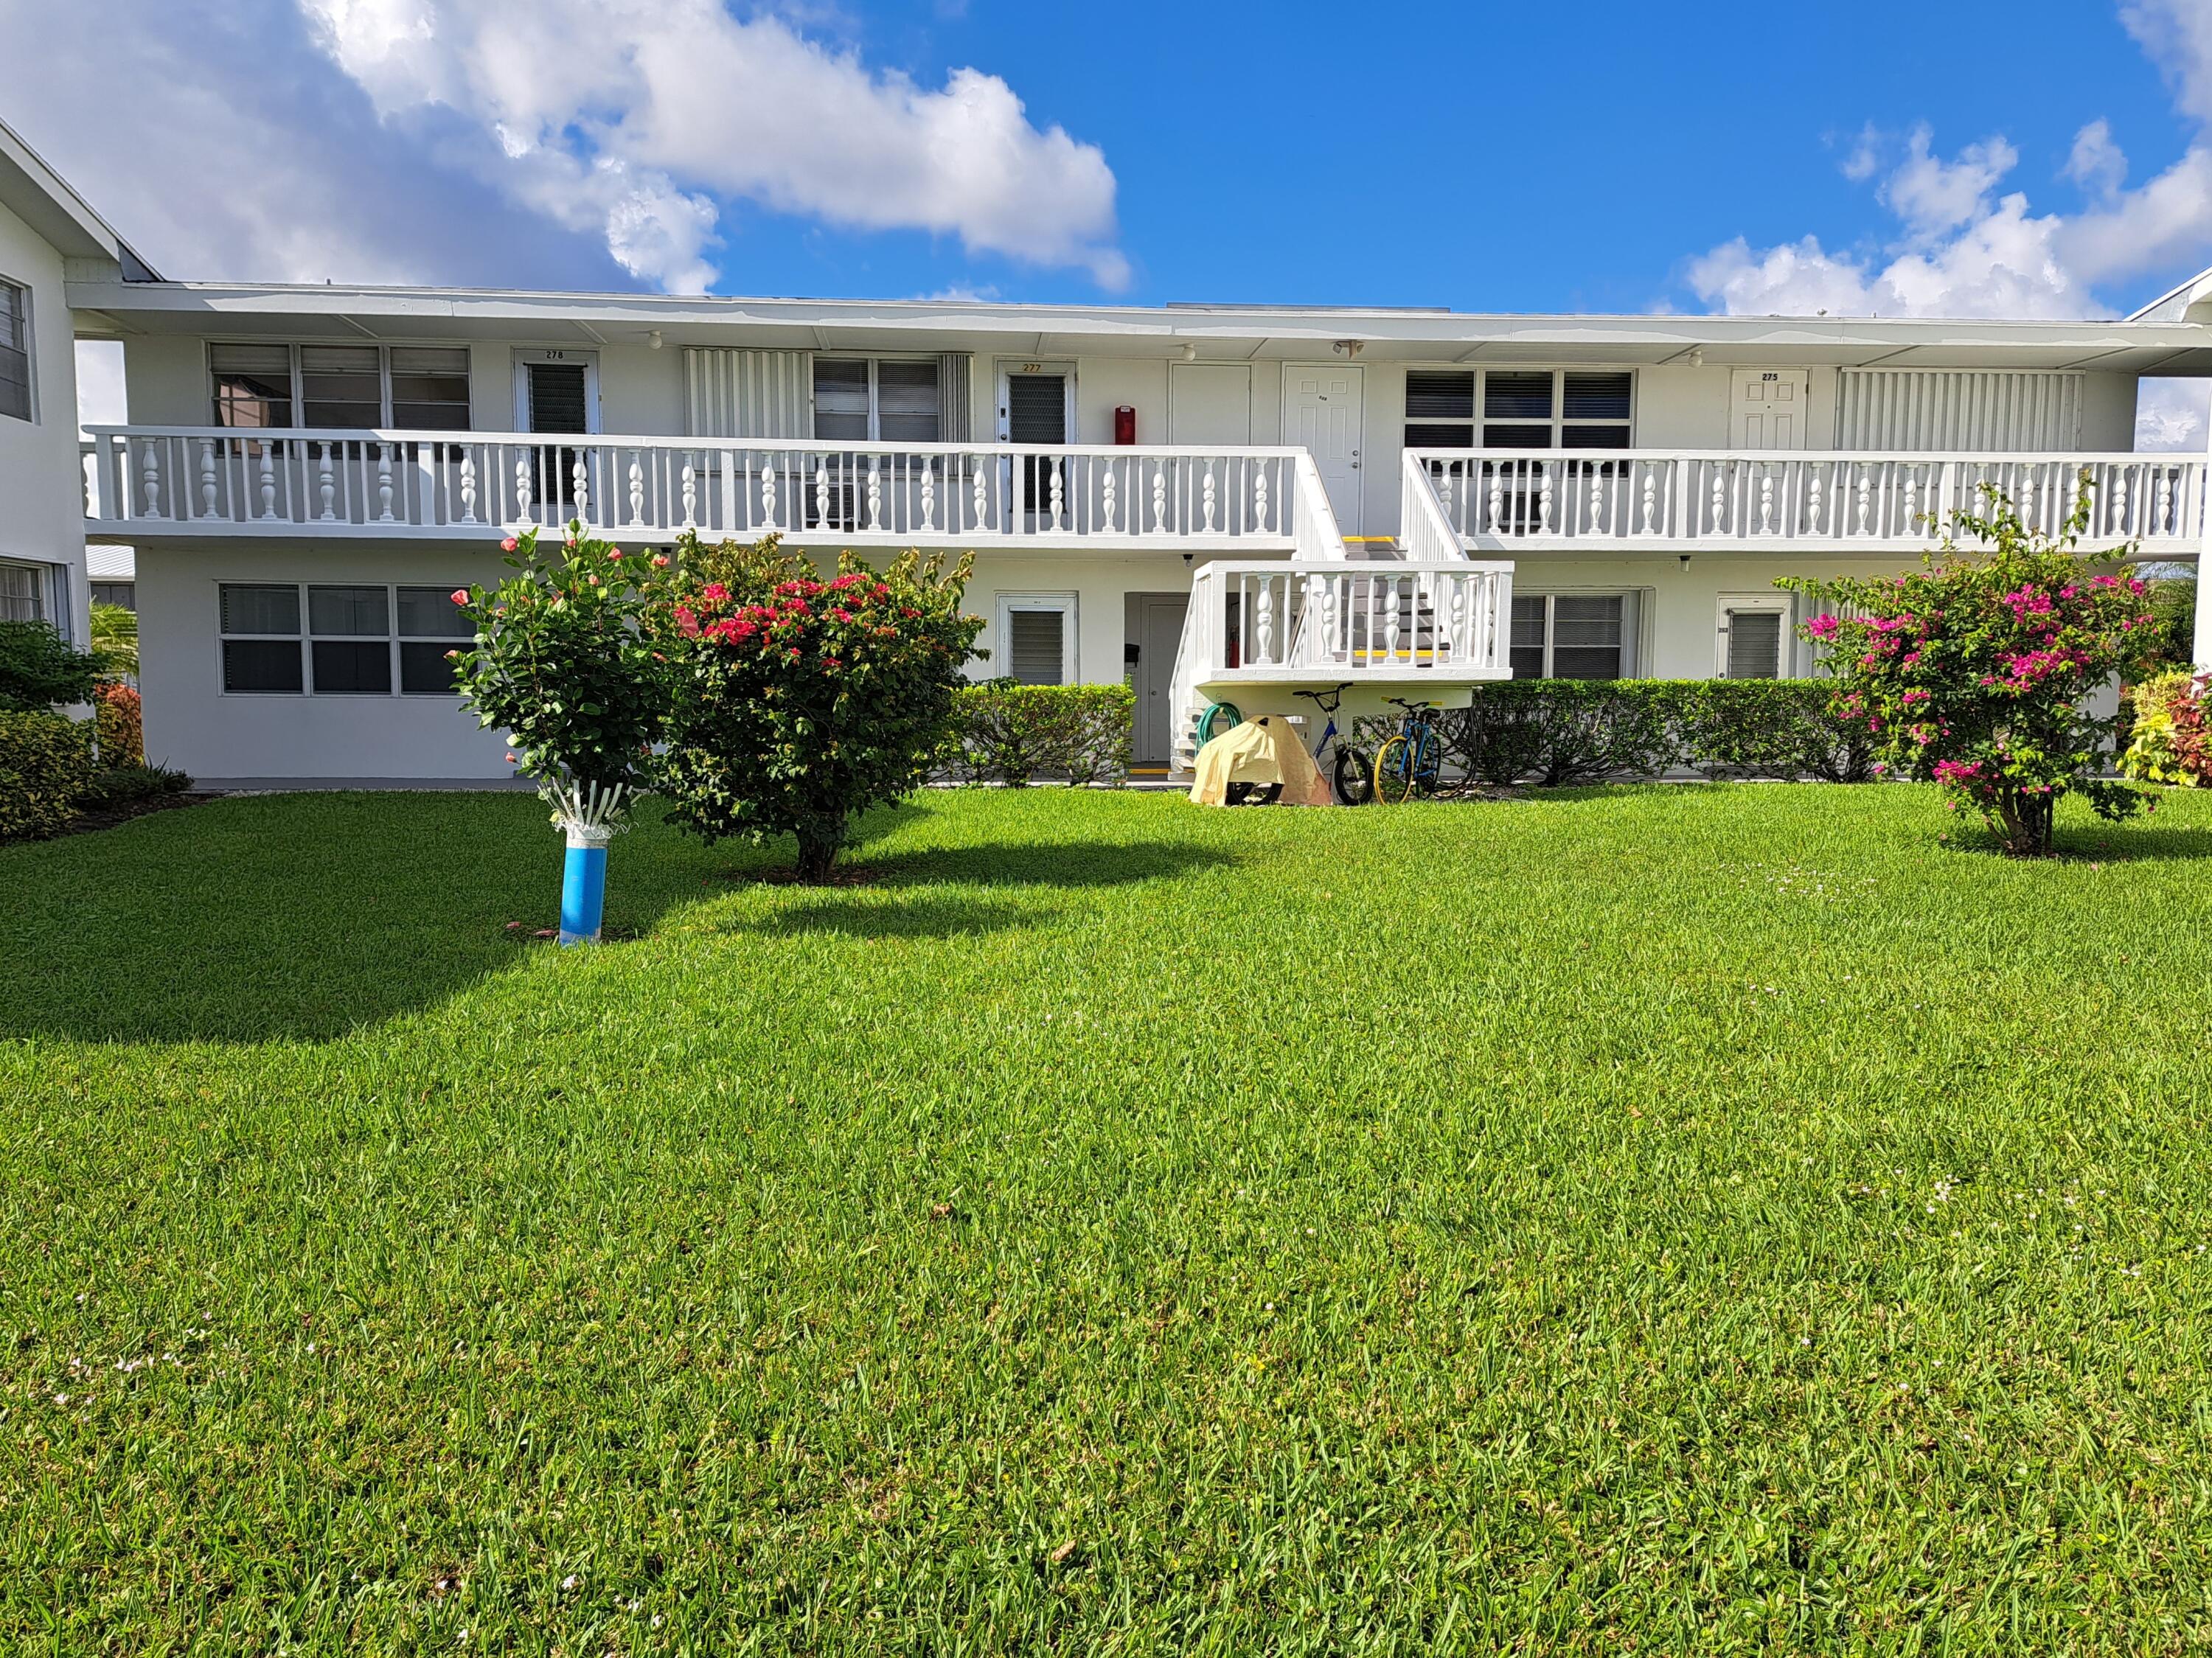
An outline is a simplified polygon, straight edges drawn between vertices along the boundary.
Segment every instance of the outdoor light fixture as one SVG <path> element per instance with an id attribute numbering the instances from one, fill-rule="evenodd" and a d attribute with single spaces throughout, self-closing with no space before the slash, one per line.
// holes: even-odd
<path id="1" fill-rule="evenodd" d="M 1182 358 L 1187 361 L 1195 361 L 1197 355 L 1197 348 L 1194 343 L 1186 342 L 1182 348 Z"/>
<path id="2" fill-rule="evenodd" d="M 1356 358 L 1363 349 L 1364 342 L 1355 339 L 1341 339 L 1333 343 L 1332 350 L 1334 354 L 1350 358 Z"/>
<path id="3" fill-rule="evenodd" d="M 1688 366 L 1696 368 L 1704 367 L 1704 354 L 1701 347 L 1693 347 L 1689 353 L 1686 360 Z"/>
<path id="4" fill-rule="evenodd" d="M 650 349 L 656 350 L 661 349 L 664 343 L 662 331 L 656 329 L 648 331 L 648 343 Z"/>

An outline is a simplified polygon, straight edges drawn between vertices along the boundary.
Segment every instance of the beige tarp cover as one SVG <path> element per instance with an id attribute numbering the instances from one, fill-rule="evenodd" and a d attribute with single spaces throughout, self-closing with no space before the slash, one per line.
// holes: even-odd
<path id="1" fill-rule="evenodd" d="M 1211 739 L 1197 755 L 1190 799 L 1197 804 L 1225 805 L 1228 787 L 1231 783 L 1283 784 L 1282 805 L 1328 805 L 1331 799 L 1328 783 L 1317 773 L 1296 731 L 1279 715 L 1259 716 Z"/>

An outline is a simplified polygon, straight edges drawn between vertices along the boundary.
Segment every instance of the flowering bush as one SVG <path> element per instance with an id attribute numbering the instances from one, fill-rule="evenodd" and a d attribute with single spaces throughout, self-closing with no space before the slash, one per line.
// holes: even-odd
<path id="1" fill-rule="evenodd" d="M 955 697 L 981 622 L 958 608 L 973 559 L 946 574 L 940 561 L 908 553 L 879 574 L 846 556 L 833 580 L 820 580 L 811 562 L 787 556 L 770 541 L 754 548 L 684 549 L 685 579 L 655 619 L 655 633 L 674 667 L 661 784 L 672 800 L 672 819 L 707 838 L 796 836 L 801 879 L 823 880 L 848 836 L 849 818 L 871 805 L 902 797 L 924 781 L 950 737 Z"/>
<path id="2" fill-rule="evenodd" d="M 520 769 L 538 780 L 551 801 L 635 785 L 659 731 L 666 701 L 665 663 L 641 623 L 671 576 L 671 561 L 664 555 L 625 555 L 620 548 L 586 536 L 572 522 L 558 547 L 543 550 L 536 528 L 501 544 L 514 574 L 491 589 L 472 585 L 451 595 L 476 629 L 473 646 L 450 653 L 462 697 L 484 726 L 507 729 Z"/>
<path id="3" fill-rule="evenodd" d="M 2136 718 L 2134 738 L 2121 761 L 2121 769 L 2130 777 L 2154 783 L 2212 787 L 2212 675 L 2184 671 L 2164 674 L 2135 689 Z"/>
<path id="4" fill-rule="evenodd" d="M 2097 776 L 2115 743 L 2118 720 L 2090 713 L 2089 695 L 2138 670 L 2157 650 L 2156 629 L 2141 580 L 2094 568 L 2127 556 L 2125 547 L 2093 561 L 2071 550 L 2088 516 L 2087 481 L 2075 512 L 2057 540 L 2023 525 L 2008 499 L 1989 489 L 1989 516 L 1957 513 L 1928 569 L 1900 577 L 1820 583 L 1819 592 L 1844 609 L 1815 616 L 1800 631 L 1828 651 L 1838 709 L 1873 734 L 1880 768 L 1890 774 L 1939 783 L 1953 811 L 1976 811 L 2009 853 L 2031 856 L 2050 852 L 2055 802 L 2068 793 L 2081 794 L 2102 816 L 2118 821 L 2143 807 L 2139 790 Z M 1960 548 L 1961 533 L 1988 545 L 1985 555 Z M 1785 579 L 1779 586 L 1811 590 L 1809 580 Z"/>

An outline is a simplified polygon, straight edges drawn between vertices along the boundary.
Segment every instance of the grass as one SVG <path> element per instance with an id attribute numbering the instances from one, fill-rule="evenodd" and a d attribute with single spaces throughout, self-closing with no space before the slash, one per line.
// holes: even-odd
<path id="1" fill-rule="evenodd" d="M 550 921 L 559 852 L 537 804 L 513 795 L 243 798 L 0 856 L 0 1648 L 73 1652 L 2184 1652 L 2212 1643 L 2211 799 L 2176 798 L 2146 827 L 2065 820 L 2066 859 L 2025 865 L 1937 844 L 1944 817 L 1923 791 L 1754 786 L 1626 790 L 1380 812 L 1206 812 L 1170 798 L 1046 792 L 936 794 L 869 823 L 866 884 L 818 890 L 746 879 L 789 852 L 705 847 L 650 824 L 616 847 L 609 919 L 630 941 L 565 953 L 509 932 Z"/>

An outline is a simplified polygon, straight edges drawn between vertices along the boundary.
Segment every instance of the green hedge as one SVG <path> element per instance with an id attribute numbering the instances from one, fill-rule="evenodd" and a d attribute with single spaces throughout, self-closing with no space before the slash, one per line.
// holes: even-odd
<path id="1" fill-rule="evenodd" d="M 1870 738 L 1832 711 L 1832 683 L 1826 680 L 1598 681 L 1516 680 L 1477 685 L 1469 708 L 1441 712 L 1436 722 L 1446 776 L 1464 785 L 1559 786 L 1656 778 L 1687 768 L 1714 779 L 1778 778 L 1856 782 L 1872 779 Z M 1395 721 L 1361 720 L 1361 738 L 1371 746 Z"/>
<path id="2" fill-rule="evenodd" d="M 69 824 L 99 772 L 93 721 L 73 721 L 55 713 L 0 710 L 0 841 L 50 837 Z"/>
<path id="3" fill-rule="evenodd" d="M 1000 678 L 964 687 L 955 694 L 956 732 L 945 768 L 960 780 L 1024 786 L 1037 777 L 1052 777 L 1073 786 L 1126 783 L 1130 762 L 1135 700 L 1133 689 L 1122 684 L 1034 686 Z"/>

